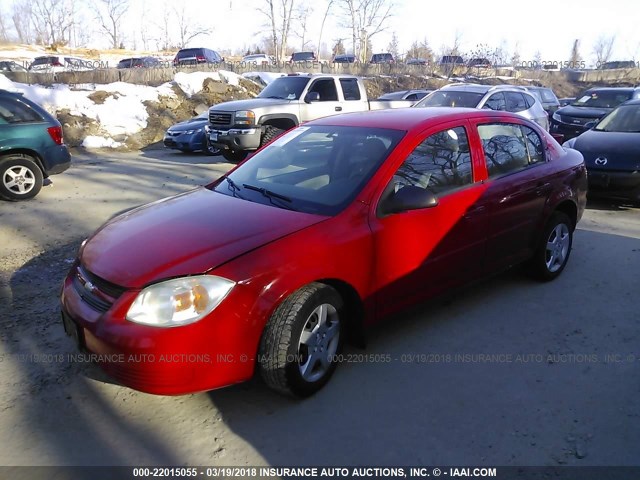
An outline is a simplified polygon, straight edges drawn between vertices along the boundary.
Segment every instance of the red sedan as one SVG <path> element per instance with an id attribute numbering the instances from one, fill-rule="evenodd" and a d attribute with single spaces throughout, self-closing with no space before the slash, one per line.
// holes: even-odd
<path id="1" fill-rule="evenodd" d="M 83 244 L 62 288 L 62 308 L 65 331 L 112 376 L 128 387 L 157 394 L 179 394 L 214 389 L 249 379 L 257 369 L 270 388 L 303 397 L 312 394 L 327 382 L 338 363 L 343 340 L 361 341 L 363 327 L 405 307 L 523 262 L 539 280 L 552 280 L 564 270 L 571 251 L 573 233 L 586 205 L 587 177 L 581 153 L 563 148 L 546 132 L 528 120 L 507 113 L 462 109 L 392 109 L 324 118 L 289 131 L 212 184 L 132 210 L 106 223 Z"/>

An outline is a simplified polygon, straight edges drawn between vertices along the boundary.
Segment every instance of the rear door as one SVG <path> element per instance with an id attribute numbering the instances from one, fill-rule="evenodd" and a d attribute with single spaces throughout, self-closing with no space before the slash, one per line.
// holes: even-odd
<path id="1" fill-rule="evenodd" d="M 477 130 L 482 143 L 487 172 L 486 188 L 482 201 L 489 211 L 489 235 L 487 243 L 486 266 L 487 272 L 496 271 L 513 265 L 529 257 L 533 252 L 536 230 L 540 225 L 545 206 L 552 189 L 551 182 L 547 176 L 549 168 L 546 161 L 542 138 L 532 127 L 518 123 L 493 122 L 479 124 Z"/>

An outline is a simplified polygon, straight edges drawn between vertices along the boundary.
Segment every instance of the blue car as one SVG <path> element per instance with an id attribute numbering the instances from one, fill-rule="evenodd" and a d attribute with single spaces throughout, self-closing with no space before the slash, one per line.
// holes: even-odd
<path id="1" fill-rule="evenodd" d="M 191 119 L 179 123 L 169 128 L 165 134 L 163 142 L 166 148 L 176 149 L 186 153 L 201 151 L 206 154 L 211 155 L 218 155 L 220 150 L 209 145 L 204 130 L 208 122 L 208 110 Z"/>

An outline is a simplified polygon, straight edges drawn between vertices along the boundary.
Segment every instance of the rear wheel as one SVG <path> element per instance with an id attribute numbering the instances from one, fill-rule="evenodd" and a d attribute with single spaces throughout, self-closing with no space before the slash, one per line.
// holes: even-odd
<path id="1" fill-rule="evenodd" d="M 239 163 L 247 157 L 249 152 L 245 151 L 222 150 L 222 155 L 228 162 L 235 163 Z"/>
<path id="2" fill-rule="evenodd" d="M 260 344 L 259 367 L 262 378 L 269 387 L 279 392 L 307 398 L 325 385 L 333 373 L 337 365 L 335 355 L 341 351 L 343 337 L 341 319 L 343 304 L 341 297 L 334 289 L 324 284 L 312 283 L 296 291 L 281 304 L 274 313 L 267 324 Z"/>
<path id="3" fill-rule="evenodd" d="M 43 185 L 43 174 L 39 167 L 32 157 L 22 154 L 10 154 L 0 158 L 0 195 L 8 199 L 13 201 L 30 199 L 36 196 L 40 191 Z"/>
<path id="4" fill-rule="evenodd" d="M 533 276 L 542 281 L 549 281 L 554 279 L 560 275 L 564 269 L 568 261 L 571 252 L 573 232 L 573 223 L 567 215 L 561 212 L 555 212 L 549 220 L 542 236 L 534 257 L 530 261 L 529 267 Z"/>

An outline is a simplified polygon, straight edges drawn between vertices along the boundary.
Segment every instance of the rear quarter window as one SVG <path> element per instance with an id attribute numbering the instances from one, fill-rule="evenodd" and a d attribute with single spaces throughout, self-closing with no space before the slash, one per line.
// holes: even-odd
<path id="1" fill-rule="evenodd" d="M 17 99 L 0 98 L 0 123 L 5 124 L 16 124 L 38 122 L 42 121 L 42 117 L 28 105 Z"/>

